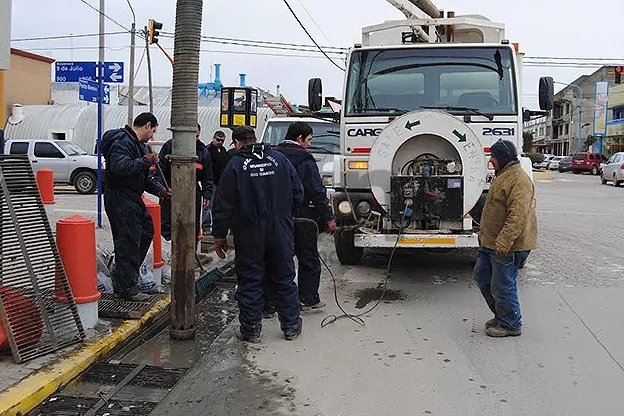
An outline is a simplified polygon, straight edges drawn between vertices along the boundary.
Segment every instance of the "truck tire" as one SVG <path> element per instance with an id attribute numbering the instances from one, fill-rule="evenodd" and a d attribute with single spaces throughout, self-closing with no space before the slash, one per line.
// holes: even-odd
<path id="1" fill-rule="evenodd" d="M 87 171 L 84 171 L 77 173 L 74 179 L 74 186 L 76 190 L 79 194 L 91 194 L 95 192 L 97 188 L 97 178 L 95 174 L 91 172 Z"/>
<path id="2" fill-rule="evenodd" d="M 359 247 L 355 247 L 354 242 L 355 228 L 351 227 L 339 227 L 336 231 L 334 235 L 335 249 L 339 262 L 344 265 L 353 265 L 360 264 L 363 256 L 363 248 Z"/>

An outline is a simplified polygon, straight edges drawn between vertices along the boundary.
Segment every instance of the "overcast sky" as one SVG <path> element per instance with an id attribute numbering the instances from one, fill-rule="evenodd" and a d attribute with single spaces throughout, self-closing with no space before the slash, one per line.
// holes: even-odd
<path id="1" fill-rule="evenodd" d="M 520 42 L 522 50 L 530 57 L 615 58 L 624 55 L 621 51 L 621 6 L 616 0 L 600 0 L 587 4 L 578 1 L 552 0 L 503 1 L 499 0 L 433 0 L 439 8 L 459 14 L 480 14 L 506 24 L 507 36 L 512 42 Z M 325 95 L 342 96 L 343 73 L 319 54 L 243 47 L 205 42 L 202 46 L 200 76 L 200 82 L 210 81 L 212 64 L 222 63 L 222 78 L 225 85 L 238 85 L 238 73 L 246 72 L 248 84 L 275 92 L 277 83 L 281 85 L 281 91 L 292 103 L 306 103 L 307 80 L 312 77 L 322 77 Z M 311 43 L 281 0 L 263 0 L 212 1 L 204 0 L 202 31 L 205 36 L 211 36 L 304 44 Z M 322 45 L 348 47 L 360 41 L 360 27 L 399 18 L 403 15 L 384 0 L 288 0 L 314 38 Z M 98 13 L 79 0 L 13 0 L 12 39 L 92 33 L 98 32 Z M 49 56 L 60 61 L 76 60 L 93 61 L 98 59 L 97 38 L 72 39 L 12 42 L 12 46 Z M 537 81 L 541 75 L 550 75 L 560 82 L 570 82 L 580 75 L 593 72 L 591 68 L 524 67 L 523 106 L 536 108 Z M 144 27 L 150 17 L 164 23 L 163 31 L 173 32 L 175 23 L 175 0 L 131 0 L 137 16 L 137 26 Z M 107 35 L 106 60 L 128 62 L 130 35 Z M 171 85 L 171 65 L 157 48 L 152 47 L 154 85 Z M 125 27 L 130 27 L 132 17 L 126 0 L 107 0 L 105 13 Z M 147 85 L 146 62 L 142 62 L 136 84 Z M 107 20 L 105 32 L 119 32 L 121 28 Z M 161 44 L 172 53 L 174 39 L 162 39 Z M 139 42 L 136 55 L 137 66 L 143 54 L 143 45 Z M 268 56 L 262 54 L 294 54 L 298 57 Z M 98 8 L 99 0 L 83 0 Z"/>

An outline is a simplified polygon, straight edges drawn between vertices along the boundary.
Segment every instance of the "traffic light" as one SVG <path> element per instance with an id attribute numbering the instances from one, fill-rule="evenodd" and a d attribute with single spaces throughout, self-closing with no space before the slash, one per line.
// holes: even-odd
<path id="1" fill-rule="evenodd" d="M 149 19 L 148 36 L 148 40 L 149 44 L 159 43 L 158 42 L 158 37 L 160 33 L 157 31 L 162 29 L 163 25 L 162 23 L 158 22 L 153 19 Z"/>
<path id="2" fill-rule="evenodd" d="M 621 82 L 621 76 L 624 69 L 624 67 L 620 66 L 616 66 L 615 69 L 615 82 L 616 84 L 620 84 Z"/>

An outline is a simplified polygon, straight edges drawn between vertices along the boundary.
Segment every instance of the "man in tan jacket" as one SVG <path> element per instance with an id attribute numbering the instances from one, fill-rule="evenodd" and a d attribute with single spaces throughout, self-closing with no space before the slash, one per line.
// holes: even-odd
<path id="1" fill-rule="evenodd" d="M 496 176 L 490 187 L 483 211 L 479 236 L 480 245 L 478 258 L 474 271 L 475 280 L 481 291 L 490 309 L 495 317 L 486 322 L 486 334 L 493 337 L 521 336 L 522 320 L 517 288 L 517 275 L 531 251 L 537 247 L 537 221 L 534 196 L 535 191 L 533 182 L 520 165 L 515 145 L 509 141 L 498 140 L 491 148 L 491 162 L 495 169 Z"/>

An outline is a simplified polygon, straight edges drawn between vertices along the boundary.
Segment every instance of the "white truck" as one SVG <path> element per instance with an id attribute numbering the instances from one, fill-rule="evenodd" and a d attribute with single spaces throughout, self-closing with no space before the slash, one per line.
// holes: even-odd
<path id="1" fill-rule="evenodd" d="M 428 0 L 388 0 L 405 14 L 408 18 L 363 28 L 363 41 L 349 51 L 340 117 L 341 155 L 335 166 L 333 205 L 339 227 L 335 235 L 335 246 L 338 259 L 343 264 L 355 264 L 360 262 L 364 248 L 478 248 L 478 228 L 485 197 L 494 176 L 493 166 L 489 165 L 490 146 L 500 138 L 513 141 L 521 153 L 523 120 L 540 113 L 522 109 L 520 102 L 521 93 L 522 55 L 517 44 L 511 44 L 505 37 L 504 25 L 476 15 L 456 16 L 451 11 L 446 18 Z M 553 101 L 553 78 L 541 78 L 540 83 L 540 108 L 550 111 Z M 309 82 L 309 105 L 312 110 L 320 109 L 322 82 L 317 78 Z M 418 18 L 411 10 L 414 4 L 430 16 Z M 532 176 L 530 159 L 521 157 L 522 166 Z"/>
<path id="2" fill-rule="evenodd" d="M 71 141 L 59 140 L 32 140 L 17 139 L 5 141 L 4 154 L 24 154 L 28 156 L 35 173 L 42 168 L 52 169 L 55 185 L 73 185 L 79 194 L 90 194 L 97 191 L 97 156 L 90 154 Z M 105 169 L 104 162 L 101 169 Z"/>

